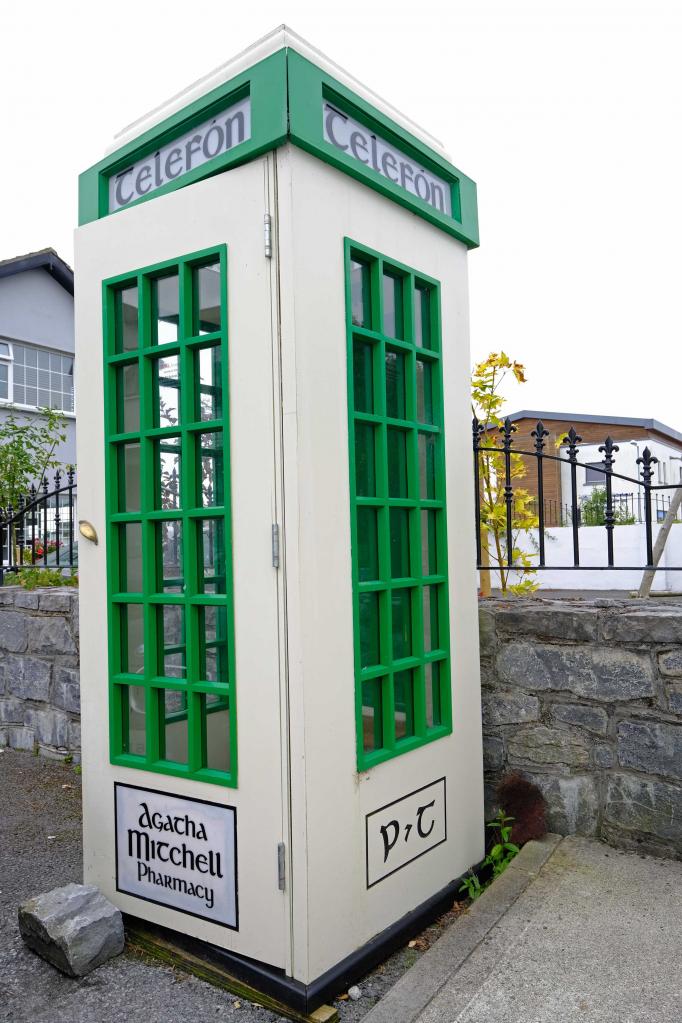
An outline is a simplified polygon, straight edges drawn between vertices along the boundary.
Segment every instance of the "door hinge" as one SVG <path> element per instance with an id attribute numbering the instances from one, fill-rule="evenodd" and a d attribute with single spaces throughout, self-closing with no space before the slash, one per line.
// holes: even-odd
<path id="1" fill-rule="evenodd" d="M 272 526 L 272 564 L 274 568 L 279 568 L 280 562 L 280 535 L 279 524 L 275 523 Z"/>
<path id="2" fill-rule="evenodd" d="M 281 892 L 285 890 L 285 843 L 279 842 L 277 848 L 277 861 L 278 883 L 278 888 Z"/>
<path id="3" fill-rule="evenodd" d="M 271 216 L 269 213 L 265 213 L 264 218 L 264 252 L 266 258 L 272 258 L 272 233 L 271 235 L 272 225 Z"/>

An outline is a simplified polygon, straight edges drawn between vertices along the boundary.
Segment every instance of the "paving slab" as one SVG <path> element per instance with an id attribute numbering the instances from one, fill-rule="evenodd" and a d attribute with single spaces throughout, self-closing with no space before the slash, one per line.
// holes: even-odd
<path id="1" fill-rule="evenodd" d="M 529 1023 L 675 1023 L 682 1020 L 682 863 L 617 851 L 593 840 L 573 837 L 562 839 L 519 895 L 480 939 L 465 960 L 453 960 L 449 976 L 426 1006 L 417 1015 L 392 1014 L 392 1023 Z M 435 945 L 395 987 L 419 980 L 416 973 L 427 974 L 439 956 Z M 460 944 L 477 916 L 474 911 L 458 921 L 440 941 L 452 946 L 458 930 Z M 380 1002 L 366 1018 L 366 1023 L 379 1021 L 382 1006 Z M 479 901 L 493 895 L 503 876 Z M 394 1010 L 402 999 L 394 999 Z M 421 976 L 422 987 L 429 980 Z"/>

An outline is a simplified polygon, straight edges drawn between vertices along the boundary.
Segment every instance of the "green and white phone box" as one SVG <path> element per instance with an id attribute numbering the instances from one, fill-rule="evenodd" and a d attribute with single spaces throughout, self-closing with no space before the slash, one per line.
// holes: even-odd
<path id="1" fill-rule="evenodd" d="M 440 144 L 286 28 L 281 28 L 117 136 L 107 156 L 80 177 L 80 226 L 76 233 L 76 311 L 80 511 L 101 536 L 100 544 L 80 543 L 85 876 L 128 914 L 183 936 L 235 974 L 305 1013 L 331 997 L 453 898 L 454 881 L 483 854 L 483 796 L 469 399 L 467 250 L 478 243 L 475 184 L 449 162 Z"/>

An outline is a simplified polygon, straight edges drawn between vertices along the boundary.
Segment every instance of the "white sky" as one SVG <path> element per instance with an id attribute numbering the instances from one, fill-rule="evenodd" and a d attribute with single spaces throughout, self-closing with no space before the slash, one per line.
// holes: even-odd
<path id="1" fill-rule="evenodd" d="M 51 245 L 70 263 L 77 213 L 77 174 L 101 158 L 113 133 L 284 21 L 444 142 L 455 164 L 478 182 L 481 246 L 470 257 L 472 359 L 501 348 L 527 365 L 529 383 L 510 392 L 510 407 L 658 418 L 681 431 L 682 213 L 682 5 L 674 0 L 421 0 L 343 0 L 339 5 L 312 0 L 239 2 L 155 0 L 7 3 L 2 4 L 0 63 L 2 160 L 0 164 L 0 259 Z"/>

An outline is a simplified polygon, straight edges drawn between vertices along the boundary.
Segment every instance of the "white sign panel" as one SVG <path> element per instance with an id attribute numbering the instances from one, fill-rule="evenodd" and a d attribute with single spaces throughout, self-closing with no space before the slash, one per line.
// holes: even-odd
<path id="1" fill-rule="evenodd" d="M 452 216 L 450 185 L 443 179 L 435 175 L 340 110 L 325 101 L 323 108 L 323 135 L 325 140 L 354 159 L 367 166 L 442 213 Z"/>
<path id="2" fill-rule="evenodd" d="M 183 912 L 238 929 L 237 885 L 236 808 L 123 784 L 115 782 L 116 846 L 116 886 L 118 891 Z"/>
<path id="3" fill-rule="evenodd" d="M 112 177 L 109 181 L 109 212 L 121 209 L 234 148 L 251 137 L 251 99 L 247 97 L 213 117 Z"/>
<path id="4" fill-rule="evenodd" d="M 442 778 L 390 803 L 366 816 L 366 850 L 367 888 L 371 887 L 447 840 L 446 815 L 446 778 Z"/>

